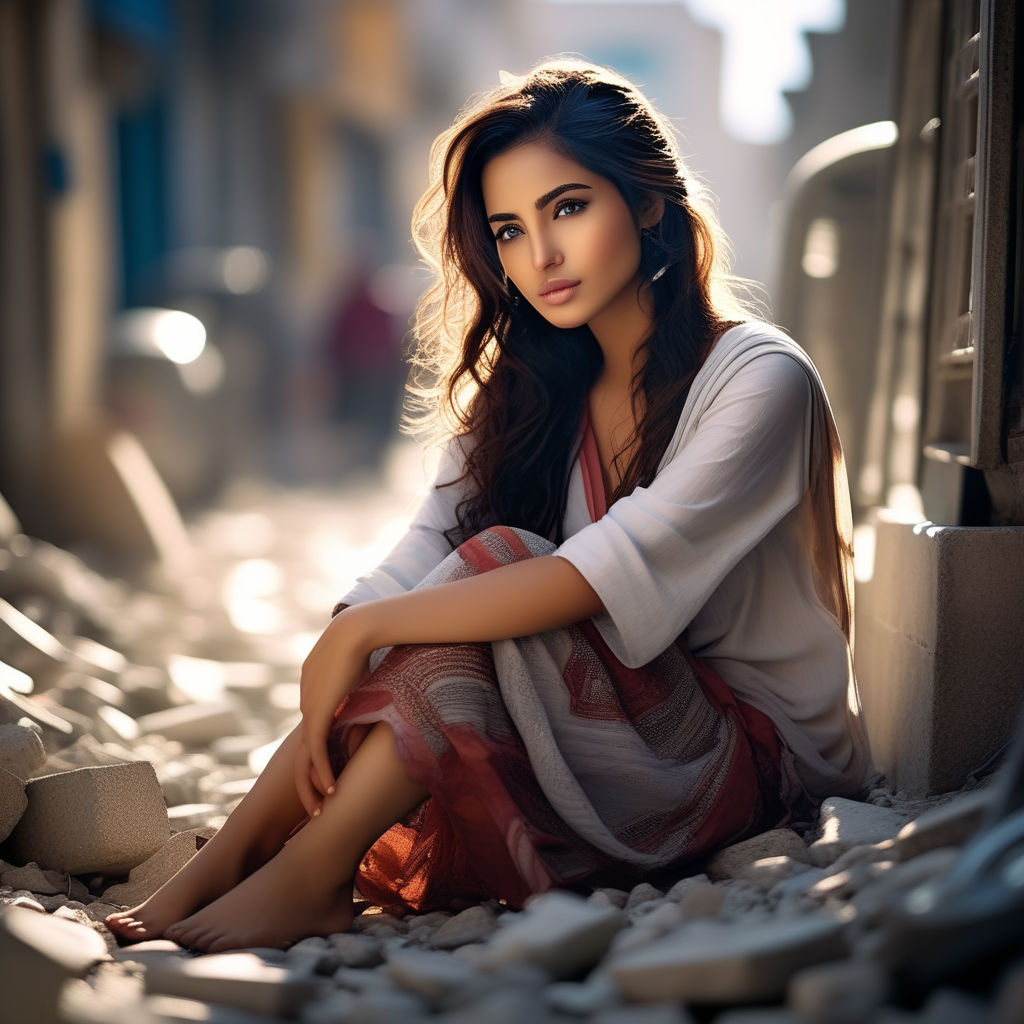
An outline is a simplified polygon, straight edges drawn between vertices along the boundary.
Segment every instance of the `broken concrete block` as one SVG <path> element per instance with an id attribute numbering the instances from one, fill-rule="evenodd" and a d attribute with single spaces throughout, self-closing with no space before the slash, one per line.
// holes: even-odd
<path id="1" fill-rule="evenodd" d="M 740 869 L 736 876 L 739 879 L 752 882 L 769 888 L 784 880 L 807 870 L 808 864 L 788 856 L 774 856 L 760 859 L 751 863 Z"/>
<path id="2" fill-rule="evenodd" d="M 153 767 L 147 761 L 97 767 L 83 768 L 31 780 L 26 787 L 29 806 L 8 841 L 12 857 L 24 864 L 30 861 L 73 874 L 125 874 L 157 850 L 170 835 L 166 809 Z"/>
<path id="3" fill-rule="evenodd" d="M 847 953 L 843 922 L 831 915 L 810 915 L 803 917 L 728 925 L 701 921 L 686 926 L 656 942 L 612 958 L 606 967 L 627 998 L 641 1003 L 674 1000 L 689 1002 L 731 1003 L 775 999 L 783 993 L 791 976 L 799 969 L 842 957 Z"/>
<path id="4" fill-rule="evenodd" d="M 0 884 L 9 885 L 16 890 L 23 889 L 37 894 L 52 895 L 68 893 L 69 879 L 66 873 L 50 870 L 45 871 L 33 862 L 22 866 L 9 865 L 0 870 Z"/>
<path id="5" fill-rule="evenodd" d="M 818 866 L 828 866 L 842 854 L 856 846 L 874 844 L 894 837 L 906 822 L 906 816 L 894 809 L 833 796 L 824 801 L 821 807 L 819 822 L 821 837 L 809 846 L 811 862 Z"/>
<path id="6" fill-rule="evenodd" d="M 499 968 L 507 964 L 528 963 L 542 966 L 557 978 L 566 977 L 594 964 L 600 959 L 624 921 L 624 913 L 618 909 L 598 906 L 568 892 L 552 891 L 530 901 L 525 910 L 512 921 L 500 927 L 483 949 L 480 965 L 485 969 Z"/>
<path id="7" fill-rule="evenodd" d="M 866 1024 L 873 1019 L 888 995 L 888 981 L 884 969 L 876 962 L 865 959 L 850 959 L 813 966 L 800 970 L 790 979 L 787 989 L 787 1004 L 801 1019 L 813 1024 Z"/>
<path id="8" fill-rule="evenodd" d="M 493 912 L 485 904 L 470 907 L 444 922 L 430 938 L 429 944 L 436 949 L 451 950 L 468 943 L 484 941 L 499 927 L 498 920 Z"/>
<path id="9" fill-rule="evenodd" d="M 44 765 L 46 758 L 46 754 L 39 735 L 34 729 L 14 723 L 0 724 L 0 767 L 5 769 L 25 782 Z"/>
<path id="10" fill-rule="evenodd" d="M 382 943 L 377 939 L 368 935 L 345 933 L 330 935 L 329 942 L 342 967 L 355 968 L 365 968 L 374 967 L 383 962 Z"/>
<path id="11" fill-rule="evenodd" d="M 9 665 L 26 673 L 44 684 L 53 679 L 65 669 L 71 655 L 57 639 L 9 602 L 0 597 L 0 658 Z"/>
<path id="12" fill-rule="evenodd" d="M 3 993 L 4 1020 L 32 1022 L 36 1024 L 55 1024 L 62 1019 L 57 1011 L 63 983 L 70 978 L 83 976 L 96 962 L 107 958 L 106 946 L 102 938 L 89 928 L 19 907 L 9 907 L 0 912 L 0 989 Z"/>
<path id="13" fill-rule="evenodd" d="M 304 1003 L 326 990 L 320 981 L 283 967 L 269 965 L 251 952 L 210 954 L 196 959 L 161 959 L 148 964 L 145 979 L 147 993 L 175 996 L 217 1003 L 256 1013 L 297 1017 Z"/>
<path id="14" fill-rule="evenodd" d="M 897 847 L 900 860 L 907 860 L 932 849 L 961 845 L 975 833 L 994 802 L 996 791 L 990 788 L 965 793 L 948 803 L 932 808 L 902 827 L 897 835 Z"/>
<path id="15" fill-rule="evenodd" d="M 40 726 L 43 730 L 44 739 L 54 734 L 64 743 L 70 742 L 76 732 L 69 718 L 74 712 L 61 713 L 41 701 L 4 686 L 0 679 L 0 723 L 17 723 L 21 718 L 26 718 Z"/>
<path id="16" fill-rule="evenodd" d="M 8 770 L 0 768 L 0 842 L 4 841 L 18 824 L 28 806 L 28 801 L 25 791 L 25 784 L 23 780 Z"/>
<path id="17" fill-rule="evenodd" d="M 755 836 L 722 849 L 713 856 L 707 866 L 707 875 L 713 880 L 737 877 L 741 870 L 754 862 L 768 857 L 787 856 L 799 861 L 809 862 L 806 845 L 799 835 L 791 829 L 776 829 Z"/>
<path id="18" fill-rule="evenodd" d="M 444 996 L 453 991 L 469 985 L 478 974 L 471 965 L 445 952 L 406 948 L 393 951 L 388 957 L 386 972 L 389 978 L 401 988 L 422 998 L 435 1007 Z"/>
<path id="19" fill-rule="evenodd" d="M 158 734 L 170 740 L 176 740 L 188 746 L 206 746 L 223 735 L 236 733 L 239 721 L 239 712 L 236 705 L 228 700 L 184 705 L 145 715 L 137 721 L 142 734 Z"/>
<path id="20" fill-rule="evenodd" d="M 211 828 L 199 828 L 177 833 L 169 838 L 156 852 L 130 870 L 127 881 L 107 888 L 102 895 L 103 901 L 125 908 L 135 906 L 149 897 L 191 859 L 203 843 L 214 835 L 216 830 Z"/>

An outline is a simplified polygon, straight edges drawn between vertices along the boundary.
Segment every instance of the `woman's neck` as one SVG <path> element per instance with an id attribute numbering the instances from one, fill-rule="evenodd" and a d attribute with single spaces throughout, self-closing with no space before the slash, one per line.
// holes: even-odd
<path id="1" fill-rule="evenodd" d="M 613 391 L 624 390 L 629 393 L 633 378 L 642 367 L 642 360 L 638 360 L 638 353 L 653 328 L 653 315 L 641 300 L 644 296 L 638 295 L 636 301 L 607 310 L 588 324 L 602 352 L 603 366 L 599 374 L 598 381 L 605 390 Z"/>

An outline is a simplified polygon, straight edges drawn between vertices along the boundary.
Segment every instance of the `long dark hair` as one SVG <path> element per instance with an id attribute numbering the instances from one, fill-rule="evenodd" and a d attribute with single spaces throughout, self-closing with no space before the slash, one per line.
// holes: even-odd
<path id="1" fill-rule="evenodd" d="M 418 391 L 427 411 L 417 422 L 445 423 L 448 434 L 466 435 L 466 473 L 470 481 L 469 496 L 459 508 L 455 542 L 495 523 L 523 527 L 560 542 L 568 488 L 568 469 L 577 444 L 584 401 L 602 365 L 601 351 L 587 326 L 568 330 L 552 326 L 505 282 L 491 229 L 487 226 L 481 181 L 483 169 L 491 159 L 518 144 L 540 140 L 615 185 L 636 217 L 653 196 L 664 200 L 664 215 L 654 228 L 644 232 L 640 272 L 653 304 L 653 327 L 643 346 L 632 394 L 636 431 L 614 458 L 621 481 L 608 503 L 651 481 L 673 433 L 694 376 L 716 336 L 728 323 L 750 315 L 734 292 L 724 264 L 721 233 L 705 193 L 684 171 L 670 128 L 632 84 L 610 70 L 576 61 L 548 61 L 469 104 L 431 149 L 432 180 L 414 215 L 414 238 L 437 278 L 417 309 L 417 335 Z"/>

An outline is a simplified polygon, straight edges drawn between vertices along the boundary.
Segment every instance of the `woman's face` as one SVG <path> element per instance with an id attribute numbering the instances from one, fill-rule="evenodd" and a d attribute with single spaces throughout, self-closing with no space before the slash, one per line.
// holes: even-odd
<path id="1" fill-rule="evenodd" d="M 600 341 L 602 333 L 634 323 L 640 311 L 638 292 L 641 253 L 640 226 L 615 185 L 540 141 L 518 145 L 488 161 L 483 171 L 482 186 L 486 212 L 505 274 L 532 306 L 553 325 L 566 329 L 588 324 Z"/>

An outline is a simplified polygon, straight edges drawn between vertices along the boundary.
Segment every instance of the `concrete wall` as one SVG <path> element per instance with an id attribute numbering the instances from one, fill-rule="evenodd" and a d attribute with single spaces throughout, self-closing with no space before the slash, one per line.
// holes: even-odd
<path id="1" fill-rule="evenodd" d="M 871 579 L 857 584 L 856 664 L 865 717 L 875 762 L 895 787 L 917 795 L 953 790 L 1012 738 L 1024 696 L 1024 527 L 953 527 L 901 522 L 882 511 L 876 523 L 874 565 Z"/>

